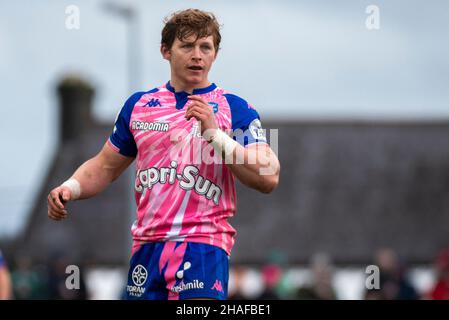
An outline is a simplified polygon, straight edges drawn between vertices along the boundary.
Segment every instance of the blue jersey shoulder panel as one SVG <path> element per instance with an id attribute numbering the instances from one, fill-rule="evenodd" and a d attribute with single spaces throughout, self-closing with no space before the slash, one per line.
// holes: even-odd
<path id="1" fill-rule="evenodd" d="M 133 110 L 135 105 L 144 94 L 153 93 L 157 92 L 159 90 L 156 88 L 146 92 L 137 92 L 130 96 L 127 100 L 117 116 L 113 132 L 110 136 L 111 143 L 119 149 L 120 154 L 130 157 L 135 157 L 137 154 L 137 147 L 133 136 L 129 128 L 130 121 Z"/>
<path id="2" fill-rule="evenodd" d="M 0 267 L 2 267 L 6 265 L 1 251 L 0 252 Z"/>
<path id="3" fill-rule="evenodd" d="M 234 139 L 244 146 L 252 143 L 261 142 L 266 142 L 265 136 L 261 134 L 262 130 L 260 122 L 260 117 L 257 111 L 249 106 L 247 101 L 233 94 L 224 94 L 224 95 L 228 102 L 231 112 L 233 136 Z"/>
<path id="4" fill-rule="evenodd" d="M 232 124 L 232 130 L 240 129 L 244 130 L 248 129 L 249 124 L 255 119 L 259 119 L 259 115 L 255 109 L 249 107 L 247 101 L 236 95 L 230 94 L 223 94 L 227 100 L 231 110 Z"/>

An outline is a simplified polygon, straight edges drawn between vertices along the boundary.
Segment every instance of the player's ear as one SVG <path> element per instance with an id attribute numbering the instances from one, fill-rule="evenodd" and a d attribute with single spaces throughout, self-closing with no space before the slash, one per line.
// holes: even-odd
<path id="1" fill-rule="evenodd" d="M 171 51 L 167 46 L 166 44 L 161 44 L 160 50 L 163 58 L 170 61 L 171 55 Z"/>

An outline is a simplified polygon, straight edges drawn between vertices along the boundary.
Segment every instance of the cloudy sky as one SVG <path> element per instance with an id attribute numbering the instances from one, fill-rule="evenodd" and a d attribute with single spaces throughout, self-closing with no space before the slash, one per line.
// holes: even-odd
<path id="1" fill-rule="evenodd" d="M 210 0 L 182 1 L 181 0 L 127 1 L 137 8 L 137 41 L 131 47 L 136 54 L 135 66 L 139 68 L 137 88 L 147 90 L 166 82 L 169 74 L 168 63 L 160 58 L 159 44 L 163 18 L 173 11 L 193 7 L 215 12 L 223 26 L 221 51 L 209 79 L 218 85 L 245 98 L 254 105 L 264 119 L 310 119 L 449 119 L 449 45 L 447 39 L 449 28 L 449 1 L 322 1 L 256 1 Z M 56 151 L 58 120 L 55 85 L 64 74 L 70 72 L 79 74 L 90 81 L 97 90 L 94 113 L 99 120 L 112 122 L 123 101 L 131 94 L 127 70 L 127 39 L 125 22 L 104 10 L 104 1 L 28 1 L 0 1 L 0 83 L 2 104 L 0 108 L 0 126 L 3 148 L 0 170 L 0 236 L 14 233 L 22 227 L 40 184 Z M 67 15 L 66 8 L 73 4 L 80 10 L 80 29 L 66 29 Z M 379 29 L 369 30 L 365 23 L 370 14 L 365 11 L 369 5 L 378 6 L 380 15 Z"/>

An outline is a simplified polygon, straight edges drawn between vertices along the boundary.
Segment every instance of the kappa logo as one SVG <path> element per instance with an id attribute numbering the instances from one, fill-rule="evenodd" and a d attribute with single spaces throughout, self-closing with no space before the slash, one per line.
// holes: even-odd
<path id="1" fill-rule="evenodd" d="M 216 290 L 222 293 L 224 292 L 222 286 L 221 281 L 220 281 L 217 279 L 214 284 L 211 288 L 211 290 Z"/>
<path id="2" fill-rule="evenodd" d="M 148 103 L 143 106 L 144 107 L 154 107 L 161 106 L 161 102 L 160 104 L 159 99 L 152 98 Z"/>
<path id="3" fill-rule="evenodd" d="M 147 270 L 143 266 L 139 264 L 133 270 L 132 275 L 132 279 L 135 285 L 140 287 L 141 286 L 146 282 L 148 274 Z"/>

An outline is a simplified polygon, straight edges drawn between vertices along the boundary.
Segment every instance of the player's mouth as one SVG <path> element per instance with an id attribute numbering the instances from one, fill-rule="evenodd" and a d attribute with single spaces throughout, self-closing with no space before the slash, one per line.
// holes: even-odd
<path id="1" fill-rule="evenodd" d="M 202 71 L 203 69 L 203 67 L 199 66 L 191 66 L 187 67 L 189 70 L 194 71 Z"/>

